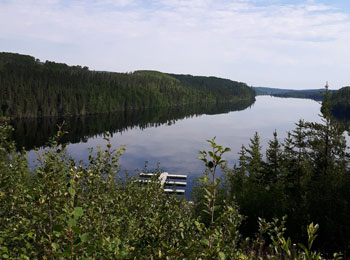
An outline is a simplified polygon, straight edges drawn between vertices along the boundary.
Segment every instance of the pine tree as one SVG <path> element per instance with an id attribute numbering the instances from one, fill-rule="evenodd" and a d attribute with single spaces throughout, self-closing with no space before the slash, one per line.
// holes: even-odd
<path id="1" fill-rule="evenodd" d="M 281 146 L 278 140 L 276 129 L 273 133 L 273 140 L 268 141 L 268 147 L 266 151 L 266 164 L 264 177 L 264 181 L 269 184 L 275 183 L 277 180 L 278 176 L 281 172 L 281 156 L 282 152 L 281 150 Z"/>
<path id="2" fill-rule="evenodd" d="M 247 155 L 246 160 L 247 158 L 247 168 L 249 176 L 257 182 L 259 183 L 262 181 L 263 163 L 261 149 L 260 138 L 257 132 L 255 132 L 254 137 L 250 139 L 250 141 L 249 148 L 246 148 Z"/>
<path id="3" fill-rule="evenodd" d="M 247 154 L 246 149 L 244 145 L 242 145 L 241 148 L 240 152 L 238 153 L 239 155 L 239 166 L 240 172 L 246 174 L 247 168 Z"/>
<path id="4" fill-rule="evenodd" d="M 325 98 L 322 104 L 320 118 L 321 116 L 321 123 L 307 123 L 306 126 L 308 129 L 308 148 L 312 151 L 310 154 L 311 159 L 314 168 L 315 176 L 319 176 L 321 174 L 325 176 L 328 175 L 341 172 L 346 168 L 348 155 L 346 152 L 346 140 L 344 134 L 345 128 L 331 117 L 329 102 L 329 98 L 328 83 L 326 86 Z"/>
<path id="5" fill-rule="evenodd" d="M 348 180 L 349 169 L 348 158 L 348 154 L 346 151 L 346 140 L 344 136 L 344 127 L 333 119 L 330 114 L 328 85 L 327 83 L 325 95 L 321 110 L 321 123 L 306 123 L 307 133 L 307 147 L 312 168 L 311 176 L 305 180 L 304 189 L 305 193 L 305 206 L 308 210 L 309 218 L 318 223 L 324 226 L 320 235 L 326 235 L 329 241 L 337 241 L 339 247 L 341 243 L 349 243 L 350 239 L 350 230 L 348 221 L 343 216 L 350 214 L 350 210 L 346 206 L 350 198 L 350 194 L 342 192 L 350 188 Z"/>

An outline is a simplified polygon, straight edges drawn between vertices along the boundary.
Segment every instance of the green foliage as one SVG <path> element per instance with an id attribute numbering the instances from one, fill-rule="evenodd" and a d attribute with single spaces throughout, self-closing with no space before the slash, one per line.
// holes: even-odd
<path id="1" fill-rule="evenodd" d="M 269 146 L 266 162 L 262 159 L 258 135 L 253 138 L 248 150 L 243 147 L 240 154 L 240 164 L 229 171 L 222 156 L 231 150 L 217 144 L 214 138 L 208 141 L 211 147 L 210 151 L 200 151 L 200 158 L 207 168 L 197 187 L 198 195 L 192 204 L 183 198 L 165 194 L 157 182 L 144 185 L 127 176 L 121 178 L 119 160 L 126 148 L 113 149 L 109 141 L 110 135 L 105 136 L 106 146 L 90 151 L 89 165 L 83 165 L 70 158 L 60 140 L 65 133 L 60 126 L 55 137 L 50 140 L 50 148 L 38 154 L 38 167 L 31 172 L 28 168 L 25 153 L 16 151 L 14 143 L 10 140 L 12 128 L 6 119 L 0 120 L 0 259 L 303 259 L 325 259 L 314 247 L 328 250 L 325 243 L 344 241 L 345 250 L 349 232 L 348 208 L 343 206 L 348 202 L 350 182 L 347 162 L 343 157 L 343 141 L 336 129 L 326 118 L 322 124 L 304 124 L 280 146 L 276 132 Z M 292 243 L 299 229 L 307 227 L 307 236 L 297 244 Z M 300 180 L 291 183 L 287 181 L 296 170 L 301 170 Z M 226 169 L 225 182 L 216 177 L 218 167 Z M 299 132 L 305 135 L 305 144 L 296 140 Z M 318 225 L 306 224 L 314 221 L 322 224 L 316 241 Z M 247 223 L 254 233 L 246 238 Z M 280 215 L 289 213 L 291 223 Z M 341 255 L 334 255 L 332 259 L 341 259 Z M 300 197 L 292 196 L 294 189 Z M 268 182 L 263 178 L 273 175 Z M 259 174 L 249 174 L 250 169 Z M 268 223 L 264 218 L 273 220 Z"/>
<path id="2" fill-rule="evenodd" d="M 333 92 L 329 98 L 330 110 L 331 108 L 332 115 L 336 117 L 336 118 L 346 122 L 347 126 L 349 126 L 349 121 L 348 123 L 350 116 L 350 101 L 349 103 L 350 97 L 350 87 L 348 86 L 342 88 L 335 92 Z"/>
<path id="3" fill-rule="evenodd" d="M 140 71 L 135 71 L 134 74 L 138 75 L 154 77 L 161 79 L 167 79 L 173 81 L 178 81 L 175 78 L 165 73 L 159 72 L 160 71 L 144 70 L 138 70 Z"/>
<path id="4" fill-rule="evenodd" d="M 287 98 L 297 98 L 310 99 L 318 101 L 322 101 L 324 96 L 323 95 L 324 90 L 322 89 L 319 89 L 315 90 L 297 90 L 288 92 L 272 94 L 272 96 Z"/>
<path id="5" fill-rule="evenodd" d="M 318 240 L 315 245 L 325 252 L 343 251 L 346 255 L 349 251 L 350 229 L 348 200 L 350 202 L 349 169 L 349 159 L 344 131 L 344 127 L 332 119 L 329 106 L 329 94 L 326 88 L 324 101 L 321 111 L 321 123 L 299 121 L 293 131 L 289 133 L 283 143 L 277 139 L 277 133 L 274 133 L 274 138 L 269 143 L 266 153 L 266 160 L 262 159 L 259 147 L 259 139 L 256 133 L 248 149 L 243 147 L 240 153 L 240 163 L 232 169 L 226 169 L 227 201 L 235 201 L 240 208 L 240 212 L 246 217 L 242 224 L 241 230 L 244 235 L 252 237 L 258 228 L 255 224 L 260 217 L 267 219 L 280 218 L 284 215 L 290 216 L 286 223 L 289 235 L 295 240 L 306 240 L 303 229 L 309 222 L 318 222 L 321 227 Z"/>
<path id="6" fill-rule="evenodd" d="M 201 156 L 197 158 L 204 162 L 206 167 L 206 171 L 204 175 L 201 179 L 202 184 L 202 188 L 206 194 L 204 196 L 206 208 L 204 211 L 206 213 L 210 216 L 210 222 L 209 229 L 215 229 L 214 220 L 215 212 L 219 209 L 221 205 L 216 205 L 216 195 L 218 188 L 220 184 L 220 179 L 216 179 L 216 173 L 217 167 L 222 165 L 225 161 L 221 158 L 223 154 L 230 151 L 230 148 L 225 148 L 215 143 L 215 138 L 206 141 L 210 144 L 211 148 L 208 152 L 204 150 L 200 151 Z M 215 232 L 211 233 L 213 234 L 209 234 L 208 241 L 209 245 L 209 249 L 212 249 L 215 236 Z M 211 174 L 211 179 L 207 176 Z M 230 207 L 231 211 L 234 210 Z"/>
<path id="7" fill-rule="evenodd" d="M 279 259 L 308 260 L 319 260 L 326 259 L 321 256 L 321 253 L 312 250 L 312 246 L 317 236 L 316 233 L 319 227 L 317 224 L 315 226 L 312 222 L 307 228 L 307 236 L 308 234 L 307 246 L 301 243 L 295 244 L 294 245 L 290 237 L 286 238 L 285 235 L 286 230 L 285 225 L 287 217 L 285 215 L 281 220 L 274 218 L 271 222 L 267 222 L 263 219 L 259 218 L 259 232 L 257 235 L 256 239 L 252 244 L 260 249 L 254 252 L 259 254 L 254 256 L 260 259 L 268 259 L 275 260 Z M 265 237 L 267 234 L 270 240 L 271 240 L 271 244 L 269 244 L 268 248 L 263 249 L 265 245 Z M 334 254 L 331 259 L 342 259 L 341 254 Z"/>
<path id="8" fill-rule="evenodd" d="M 26 202 L 30 196 L 30 176 L 28 176 L 28 170 L 25 153 L 24 152 L 18 153 L 16 152 L 15 145 L 9 138 L 13 129 L 8 123 L 8 119 L 0 118 L 0 206 L 0 257 L 7 258 L 12 254 L 12 250 L 18 251 L 18 256 L 25 255 L 26 246 L 31 234 L 27 228 L 29 220 L 27 214 L 28 209 L 30 206 Z M 23 240 L 26 242 L 20 245 L 19 246 L 18 241 Z"/>
<path id="9" fill-rule="evenodd" d="M 276 130 L 273 134 L 273 140 L 269 141 L 268 144 L 269 145 L 267 150 L 266 151 L 266 168 L 264 171 L 264 182 L 271 185 L 275 183 L 277 181 L 278 175 L 281 171 L 281 156 L 282 152 L 281 149 L 281 145 L 277 137 L 277 133 Z"/>
<path id="10" fill-rule="evenodd" d="M 260 138 L 257 131 L 252 139 L 250 139 L 251 142 L 248 149 L 245 149 L 247 154 L 246 158 L 247 162 L 247 172 L 248 170 L 250 176 L 255 179 L 257 183 L 262 181 L 262 177 L 263 177 L 262 173 L 263 167 L 262 155 L 261 151 Z"/>
<path id="11" fill-rule="evenodd" d="M 159 107 L 172 107 L 193 104 L 226 103 L 236 103 L 242 100 L 255 101 L 255 92 L 245 84 L 223 79 L 213 79 L 209 77 L 200 77 L 172 75 L 154 71 L 140 71 L 133 73 L 120 73 L 89 71 L 87 67 L 73 66 L 47 61 L 43 63 L 30 56 L 8 53 L 0 53 L 0 116 L 8 116 L 14 118 L 28 118 L 48 116 L 62 116 L 85 115 Z"/>
<path id="12" fill-rule="evenodd" d="M 64 132 L 60 130 L 55 138 L 51 140 L 51 149 L 46 150 L 43 154 L 38 154 L 39 166 L 34 173 L 29 173 L 28 169 L 14 166 L 20 163 L 26 165 L 25 158 L 20 154 L 16 153 L 13 144 L 10 148 L 15 157 L 7 149 L 1 169 L 1 206 L 0 241 L 0 250 L 3 258 L 20 259 L 146 259 L 153 257 L 161 258 L 167 255 L 170 259 L 179 258 L 189 251 L 189 245 L 198 239 L 198 232 L 193 223 L 193 218 L 190 204 L 181 198 L 164 194 L 157 185 L 140 186 L 130 178 L 126 178 L 123 185 L 119 180 L 119 166 L 118 161 L 124 150 L 123 146 L 117 150 L 112 149 L 107 134 L 106 139 L 107 143 L 106 148 L 100 148 L 95 153 L 91 150 L 90 163 L 86 168 L 78 164 L 67 156 L 64 145 L 58 145 L 58 139 Z M 11 128 L 4 122 L 0 128 L 5 134 Z M 3 137 L 0 148 L 7 147 L 8 139 Z"/>

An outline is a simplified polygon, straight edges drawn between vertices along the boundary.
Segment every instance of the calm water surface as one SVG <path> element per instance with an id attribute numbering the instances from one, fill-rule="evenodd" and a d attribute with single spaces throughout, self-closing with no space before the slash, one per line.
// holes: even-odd
<path id="1" fill-rule="evenodd" d="M 255 103 L 250 106 L 245 104 L 240 108 L 222 108 L 216 111 L 210 107 L 208 114 L 202 114 L 194 108 L 192 112 L 182 112 L 181 116 L 166 116 L 171 115 L 169 111 L 162 112 L 161 116 L 156 113 L 147 112 L 149 117 L 149 122 L 145 121 L 141 123 L 137 122 L 144 119 L 146 115 L 140 115 L 139 120 L 136 116 L 112 117 L 105 118 L 101 116 L 67 121 L 67 130 L 74 129 L 68 142 L 75 142 L 67 146 L 68 153 L 75 159 L 87 162 L 90 147 L 105 146 L 106 142 L 103 139 L 103 132 L 108 131 L 112 132 L 111 142 L 114 148 L 125 145 L 126 151 L 120 160 L 122 170 L 134 174 L 137 169 L 142 170 L 147 160 L 149 170 L 156 168 L 158 163 L 162 169 L 170 173 L 188 175 L 187 195 L 192 186 L 192 181 L 203 173 L 204 169 L 203 163 L 197 159 L 199 150 L 209 150 L 209 145 L 205 140 L 216 137 L 216 143 L 232 149 L 225 157 L 231 168 L 238 158 L 238 153 L 242 144 L 248 145 L 256 130 L 259 134 L 264 151 L 268 141 L 272 138 L 273 130 L 277 131 L 279 140 L 283 140 L 287 136 L 287 132 L 294 129 L 295 123 L 300 119 L 320 122 L 319 116 L 320 104 L 314 101 L 305 99 L 281 98 L 266 96 L 258 96 Z M 35 162 L 36 156 L 30 146 L 41 146 L 44 133 L 38 134 L 40 129 L 55 129 L 56 120 L 54 120 L 50 123 L 39 122 L 24 124 L 16 127 L 17 131 L 24 127 L 25 134 L 16 132 L 16 136 L 25 136 L 19 142 L 29 150 L 28 159 L 32 166 Z M 99 126 L 89 126 L 89 122 L 98 122 Z M 31 135 L 29 129 L 37 129 Z M 128 124 L 128 119 L 132 118 L 133 122 Z M 124 123 L 119 125 L 116 121 Z"/>

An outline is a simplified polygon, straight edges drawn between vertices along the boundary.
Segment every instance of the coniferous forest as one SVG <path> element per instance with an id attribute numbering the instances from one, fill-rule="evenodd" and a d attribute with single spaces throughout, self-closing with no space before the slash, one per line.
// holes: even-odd
<path id="1" fill-rule="evenodd" d="M 332 94 L 330 98 L 330 102 L 331 106 L 332 114 L 337 118 L 344 121 L 349 121 L 350 115 L 350 87 L 343 87 L 337 91 Z"/>
<path id="2" fill-rule="evenodd" d="M 8 116 L 14 118 L 24 118 L 48 116 L 61 116 L 84 115 L 158 107 L 164 107 L 179 106 L 191 104 L 228 103 L 238 102 L 240 100 L 255 100 L 255 91 L 244 83 L 213 77 L 201 77 L 186 75 L 167 74 L 154 71 L 137 71 L 133 73 L 122 73 L 91 71 L 86 67 L 74 66 L 47 61 L 43 62 L 30 56 L 10 53 L 0 53 L 0 116 Z"/>

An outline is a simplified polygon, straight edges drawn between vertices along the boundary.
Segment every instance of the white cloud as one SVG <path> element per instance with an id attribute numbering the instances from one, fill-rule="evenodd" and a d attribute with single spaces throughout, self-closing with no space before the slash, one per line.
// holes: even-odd
<path id="1" fill-rule="evenodd" d="M 28 50 L 28 54 L 41 56 L 39 52 L 31 53 L 29 47 L 24 45 L 27 40 L 44 46 L 45 53 L 52 53 L 51 57 L 67 56 L 53 46 L 60 44 L 67 46 L 67 52 L 72 53 L 67 62 L 76 64 L 87 65 L 95 69 L 128 71 L 141 68 L 157 69 L 171 72 L 216 75 L 247 82 L 251 84 L 278 87 L 282 86 L 319 87 L 319 81 L 332 80 L 340 86 L 348 84 L 346 76 L 341 74 L 349 69 L 348 62 L 350 55 L 347 43 L 350 37 L 350 15 L 329 5 L 320 4 L 316 1 L 306 1 L 301 4 L 273 4 L 257 5 L 256 1 L 242 0 L 235 1 L 213 0 L 169 0 L 139 1 L 117 0 L 61 1 L 13 0 L 0 3 L 0 34 L 3 40 L 0 47 L 12 50 L 6 42 L 18 42 L 17 46 L 23 46 L 17 51 Z M 318 71 L 323 70 L 323 65 L 329 69 L 326 80 Z M 69 46 L 75 46 L 75 51 L 69 50 Z"/>

